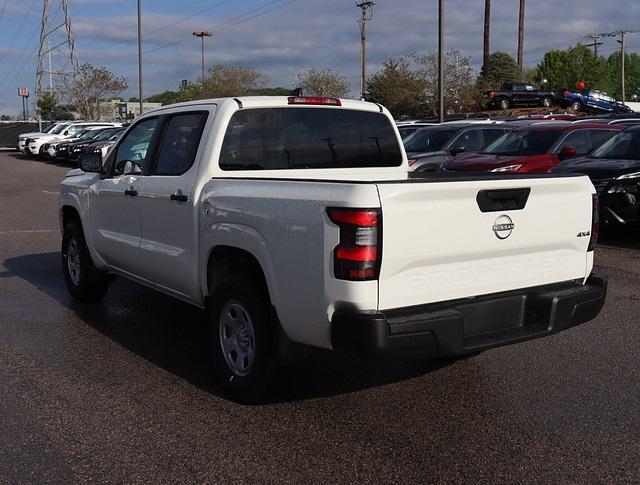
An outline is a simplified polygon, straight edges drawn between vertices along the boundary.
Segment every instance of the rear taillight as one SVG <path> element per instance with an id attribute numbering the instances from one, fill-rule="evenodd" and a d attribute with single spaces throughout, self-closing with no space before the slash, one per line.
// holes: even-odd
<path id="1" fill-rule="evenodd" d="M 562 94 L 564 98 L 568 98 L 570 93 L 569 91 L 563 91 Z"/>
<path id="2" fill-rule="evenodd" d="M 288 104 L 293 105 L 297 104 L 308 105 L 320 105 L 341 106 L 341 102 L 339 98 L 316 97 L 310 97 L 299 96 L 295 97 L 288 97 Z"/>
<path id="3" fill-rule="evenodd" d="M 331 221 L 340 228 L 340 241 L 334 250 L 334 275 L 337 279 L 357 281 L 373 280 L 378 279 L 381 259 L 381 214 L 380 209 L 327 208 L 327 213 Z"/>
<path id="4" fill-rule="evenodd" d="M 597 194 L 592 194 L 592 220 L 591 235 L 588 248 L 588 251 L 593 251 L 596 245 L 598 239 L 599 233 L 599 200 Z"/>
<path id="5" fill-rule="evenodd" d="M 491 92 L 488 93 L 488 95 L 490 98 L 494 98 L 496 96 L 496 92 L 491 91 Z"/>

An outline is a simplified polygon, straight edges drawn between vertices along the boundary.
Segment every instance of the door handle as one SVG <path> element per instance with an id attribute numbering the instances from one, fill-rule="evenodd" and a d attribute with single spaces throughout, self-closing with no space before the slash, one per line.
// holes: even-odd
<path id="1" fill-rule="evenodd" d="M 181 202 L 187 202 L 188 200 L 188 196 L 184 194 L 183 195 L 181 190 L 177 190 L 175 193 L 170 195 L 170 200 Z"/>
<path id="2" fill-rule="evenodd" d="M 138 194 L 137 190 L 129 189 L 128 189 L 124 191 L 125 195 L 130 196 L 137 196 Z"/>

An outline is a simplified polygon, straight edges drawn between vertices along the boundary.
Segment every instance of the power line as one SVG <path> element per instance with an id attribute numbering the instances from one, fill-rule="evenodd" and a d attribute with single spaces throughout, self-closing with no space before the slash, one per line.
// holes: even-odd
<path id="1" fill-rule="evenodd" d="M 21 32 L 27 19 L 30 15 L 33 8 L 36 2 L 36 0 L 32 0 L 31 4 L 28 10 L 19 27 L 10 44 L 5 51 L 3 55 L 0 59 L 0 63 L 4 61 L 5 58 L 8 51 L 13 47 L 18 36 Z"/>
<path id="2" fill-rule="evenodd" d="M 232 18 L 220 23 L 210 31 L 214 34 L 233 26 L 237 25 L 282 8 L 291 4 L 299 0 L 289 0 L 281 4 L 267 10 L 264 9 L 284 0 L 273 0 L 265 4 L 251 10 L 241 15 Z M 170 47 L 192 41 L 190 37 L 186 37 L 183 39 L 167 43 L 151 49 L 143 51 L 145 55 Z M 100 61 L 105 64 L 114 63 L 129 60 L 135 56 L 128 54 L 107 59 Z M 260 12 L 261 9 L 265 11 Z"/>
<path id="3" fill-rule="evenodd" d="M 146 33 L 149 35 L 176 25 L 201 14 L 223 5 L 230 2 L 232 0 L 223 0 L 213 5 L 192 14 L 170 23 L 157 28 Z"/>
<path id="4" fill-rule="evenodd" d="M 34 30 L 25 47 L 20 53 L 14 63 L 9 70 L 6 71 L 3 77 L 0 81 L 0 86 L 4 85 L 6 79 L 11 75 L 14 70 L 21 62 L 24 55 L 29 49 L 34 40 L 36 35 L 39 30 L 39 26 L 37 26 L 35 30 Z M 6 91 L 10 85 L 15 79 L 14 77 L 4 91 Z"/>
<path id="5" fill-rule="evenodd" d="M 0 20 L 1 20 L 5 12 L 6 7 L 7 3 L 8 0 L 5 0 L 3 4 L 2 9 L 0 13 Z"/>

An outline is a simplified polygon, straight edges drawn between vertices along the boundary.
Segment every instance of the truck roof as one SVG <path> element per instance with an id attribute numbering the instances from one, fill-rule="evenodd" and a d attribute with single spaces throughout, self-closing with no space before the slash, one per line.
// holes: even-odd
<path id="1" fill-rule="evenodd" d="M 145 114 L 161 112 L 165 110 L 182 107 L 212 105 L 210 104 L 222 105 L 228 103 L 234 103 L 240 108 L 252 108 L 289 107 L 293 106 L 300 107 L 317 107 L 342 108 L 365 111 L 378 112 L 382 112 L 387 111 L 381 105 L 370 102 L 339 98 L 340 106 L 316 104 L 302 105 L 304 104 L 289 104 L 289 98 L 304 98 L 297 96 L 241 96 L 237 97 L 216 98 L 190 101 L 168 105 L 146 112 Z"/>

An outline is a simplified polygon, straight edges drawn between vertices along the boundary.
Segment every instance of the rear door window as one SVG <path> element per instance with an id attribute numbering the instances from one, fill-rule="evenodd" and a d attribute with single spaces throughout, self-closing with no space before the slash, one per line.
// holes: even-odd
<path id="1" fill-rule="evenodd" d="M 345 109 L 300 107 L 290 108 L 247 109 L 236 112 L 231 118 L 222 146 L 219 163 L 222 170 L 268 170 L 318 168 L 389 167 L 402 165 L 402 156 L 396 133 L 387 117 L 383 114 Z"/>
<path id="2" fill-rule="evenodd" d="M 500 137 L 506 133 L 506 130 L 500 129 L 485 129 L 481 131 L 483 131 L 484 141 L 484 145 L 486 146 L 492 143 Z"/>
<path id="3" fill-rule="evenodd" d="M 161 141 L 158 156 L 154 167 L 150 175 L 178 176 L 184 173 L 193 165 L 207 117 L 207 112 L 199 112 L 173 115 L 168 122 Z"/>

